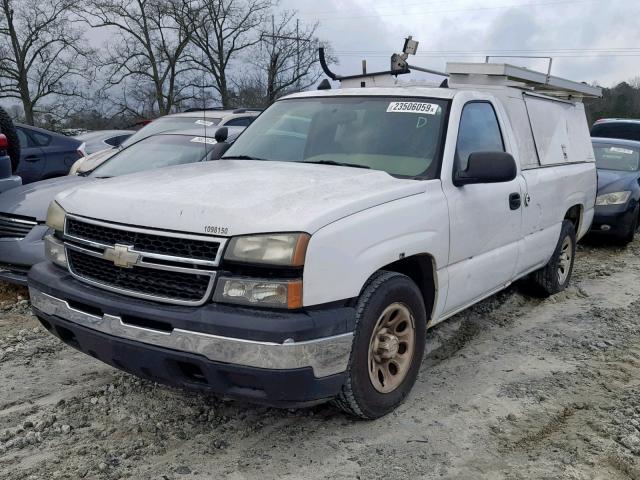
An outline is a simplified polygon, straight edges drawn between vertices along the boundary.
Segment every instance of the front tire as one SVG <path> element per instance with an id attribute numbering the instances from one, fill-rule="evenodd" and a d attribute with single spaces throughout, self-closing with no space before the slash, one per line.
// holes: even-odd
<path id="1" fill-rule="evenodd" d="M 640 214 L 640 207 L 637 206 L 634 210 L 633 215 L 633 219 L 631 223 L 627 227 L 626 233 L 619 237 L 620 243 L 626 246 L 634 240 L 636 232 L 638 228 L 638 221 Z"/>
<path id="2" fill-rule="evenodd" d="M 566 288 L 570 281 L 574 263 L 576 247 L 576 235 L 573 223 L 568 220 L 563 220 L 560 236 L 555 251 L 546 266 L 532 274 L 531 279 L 533 284 L 542 296 L 549 296 L 561 292 Z"/>
<path id="3" fill-rule="evenodd" d="M 334 403 L 345 412 L 364 419 L 374 419 L 385 415 L 395 409 L 406 397 L 416 381 L 425 348 L 427 318 L 422 294 L 415 283 L 408 277 L 399 273 L 380 271 L 369 280 L 359 297 L 356 309 L 356 327 L 346 381 Z"/>

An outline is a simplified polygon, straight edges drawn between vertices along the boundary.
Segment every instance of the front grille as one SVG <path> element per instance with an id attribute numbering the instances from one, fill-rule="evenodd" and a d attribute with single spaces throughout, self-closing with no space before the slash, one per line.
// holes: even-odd
<path id="1" fill-rule="evenodd" d="M 174 256 L 187 259 L 215 261 L 220 247 L 220 242 L 180 238 L 154 234 L 118 229 L 68 218 L 66 222 L 66 234 L 75 237 L 107 245 L 121 244 L 133 246 L 136 251 Z"/>
<path id="2" fill-rule="evenodd" d="M 0 239 L 23 239 L 37 224 L 36 220 L 28 217 L 13 216 L 5 214 L 0 214 Z"/>
<path id="3" fill-rule="evenodd" d="M 71 249 L 66 249 L 70 268 L 75 275 L 104 286 L 155 297 L 186 302 L 197 302 L 203 300 L 208 291 L 211 275 L 192 274 L 140 267 L 126 268 L 117 267 L 110 261 L 90 255 Z"/>

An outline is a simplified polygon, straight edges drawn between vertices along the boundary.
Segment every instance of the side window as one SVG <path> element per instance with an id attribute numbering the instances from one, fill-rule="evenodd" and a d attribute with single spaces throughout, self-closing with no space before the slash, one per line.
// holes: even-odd
<path id="1" fill-rule="evenodd" d="M 254 117 L 240 117 L 232 119 L 225 123 L 225 126 L 247 126 L 251 124 L 253 120 Z"/>
<path id="2" fill-rule="evenodd" d="M 23 129 L 19 128 L 16 129 L 20 143 L 21 148 L 33 147 L 34 143 L 25 132 Z"/>
<path id="3" fill-rule="evenodd" d="M 469 155 L 476 152 L 486 152 L 505 151 L 504 144 L 496 114 L 492 105 L 487 102 L 474 102 L 466 105 L 462 111 L 455 155 L 456 171 L 466 170 Z"/>
<path id="4" fill-rule="evenodd" d="M 51 137 L 45 134 L 44 134 L 37 132 L 32 132 L 31 134 L 35 142 L 38 146 L 47 146 L 51 141 Z"/>

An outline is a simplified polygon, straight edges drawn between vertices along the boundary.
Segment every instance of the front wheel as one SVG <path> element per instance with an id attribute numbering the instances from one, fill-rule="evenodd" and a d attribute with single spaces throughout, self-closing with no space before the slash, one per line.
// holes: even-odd
<path id="1" fill-rule="evenodd" d="M 567 220 L 563 221 L 559 239 L 553 254 L 546 266 L 531 275 L 531 280 L 533 284 L 543 296 L 549 296 L 563 291 L 569 283 L 573 269 L 576 247 L 576 235 L 573 223 Z"/>
<path id="2" fill-rule="evenodd" d="M 394 410 L 406 397 L 415 383 L 424 351 L 426 338 L 426 314 L 422 295 L 416 284 L 407 276 L 392 272 L 378 272 L 369 281 L 359 297 L 356 309 L 356 327 L 346 381 L 340 394 L 334 401 L 337 406 L 348 413 L 364 419 L 378 418 Z"/>
<path id="3" fill-rule="evenodd" d="M 625 233 L 619 237 L 620 243 L 623 245 L 627 245 L 633 241 L 635 237 L 636 232 L 638 228 L 638 219 L 640 215 L 640 207 L 636 206 L 633 212 L 633 220 L 628 225 Z"/>

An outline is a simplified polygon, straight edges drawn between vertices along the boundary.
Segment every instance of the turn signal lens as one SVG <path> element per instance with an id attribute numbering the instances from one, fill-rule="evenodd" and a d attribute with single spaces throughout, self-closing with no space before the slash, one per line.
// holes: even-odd
<path id="1" fill-rule="evenodd" d="M 53 263 L 64 268 L 68 266 L 65 248 L 62 242 L 61 242 L 52 235 L 46 235 L 44 239 L 45 257 Z"/>
<path id="2" fill-rule="evenodd" d="M 275 308 L 297 309 L 302 307 L 302 280 L 279 280 L 232 278 L 224 277 L 219 279 L 214 298 L 216 302 Z"/>

